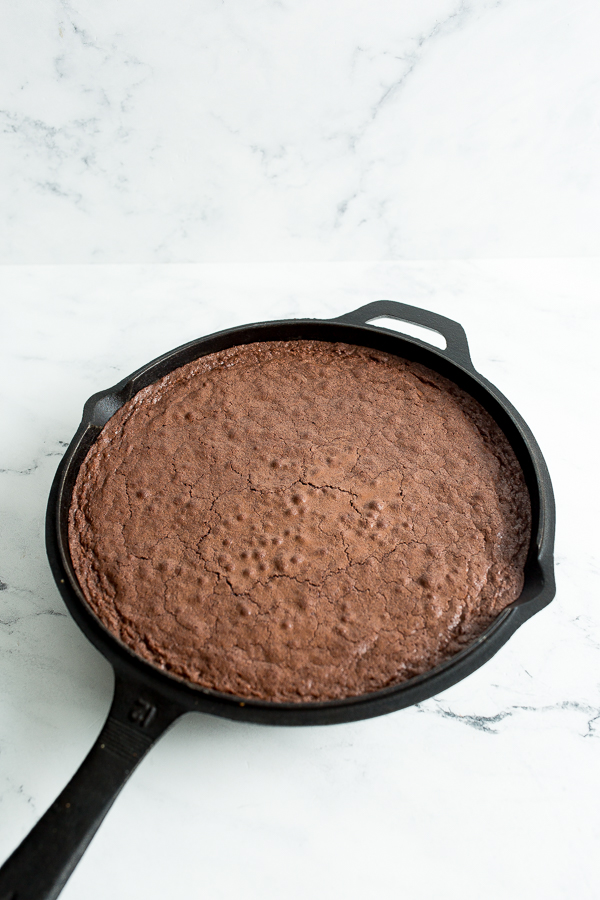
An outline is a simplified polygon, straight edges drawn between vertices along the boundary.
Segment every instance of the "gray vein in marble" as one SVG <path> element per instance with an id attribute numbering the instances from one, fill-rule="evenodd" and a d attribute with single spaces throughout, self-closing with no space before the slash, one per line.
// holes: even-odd
<path id="1" fill-rule="evenodd" d="M 19 115 L 8 110 L 0 110 L 0 114 L 4 119 L 4 126 L 3 131 L 7 134 L 12 133 L 21 137 L 24 141 L 40 148 L 44 147 L 60 161 L 69 158 L 70 154 L 69 150 L 60 146 L 60 138 L 65 142 L 73 141 L 68 125 L 59 127 L 51 125 L 40 119 L 35 119 L 26 115 Z M 93 125 L 98 125 L 98 118 L 76 119 L 69 124 L 77 129 L 84 131 Z"/>
<path id="2" fill-rule="evenodd" d="M 10 603 L 10 598 L 14 598 L 19 595 L 26 595 L 22 599 L 18 599 L 17 603 L 28 603 L 28 611 L 12 608 L 8 614 L 5 612 L 3 618 L 0 618 L 0 625 L 10 627 L 24 620 L 44 616 L 68 617 L 63 606 L 59 609 L 47 606 L 48 600 L 46 593 L 46 586 L 44 585 L 42 591 L 35 590 L 31 588 L 12 583 L 8 584 L 0 581 L 0 590 L 7 592 L 6 599 L 2 601 L 5 607 Z M 39 606 L 44 604 L 46 608 L 30 610 L 32 606 Z"/>
<path id="3" fill-rule="evenodd" d="M 31 185 L 43 193 L 67 200 L 82 210 L 87 211 L 89 197 L 67 185 L 72 179 L 70 168 L 74 159 L 78 160 L 86 170 L 110 179 L 112 188 L 122 192 L 128 179 L 118 170 L 110 173 L 99 157 L 98 150 L 103 151 L 106 141 L 106 125 L 96 114 L 85 118 L 74 117 L 61 124 L 53 124 L 50 119 L 36 118 L 4 108 L 0 113 L 3 132 L 20 140 L 22 152 L 41 154 L 46 163 L 46 172 L 50 177 L 38 180 L 25 176 Z M 151 76 L 151 67 L 111 41 L 105 45 L 96 41 L 85 27 L 78 21 L 81 17 L 66 0 L 60 0 L 64 18 L 60 19 L 59 35 L 65 41 L 70 33 L 81 45 L 92 69 L 69 71 L 69 65 L 74 66 L 68 51 L 59 53 L 54 59 L 54 71 L 57 80 L 67 85 L 69 89 L 91 95 L 98 110 L 109 109 L 124 114 L 130 111 L 135 90 Z M 111 124 L 112 139 L 122 142 L 129 138 L 129 130 L 118 120 Z M 107 65 L 135 73 L 107 80 L 105 70 Z"/>
<path id="4" fill-rule="evenodd" d="M 403 55 L 395 55 L 395 59 L 406 64 L 401 76 L 385 86 L 378 100 L 372 105 L 367 119 L 357 128 L 345 135 L 350 153 L 357 154 L 359 145 L 385 108 L 392 102 L 407 83 L 425 56 L 431 45 L 437 38 L 449 35 L 461 28 L 474 13 L 473 7 L 461 0 L 457 8 L 444 19 L 436 22 L 427 32 L 413 39 L 415 46 L 413 51 Z M 332 225 L 334 231 L 339 230 L 347 213 L 354 201 L 358 200 L 365 193 L 365 179 L 372 170 L 374 160 L 366 157 L 361 160 L 358 178 L 358 186 L 352 193 L 338 203 Z M 385 239 L 386 258 L 393 258 L 397 255 L 398 227 L 389 225 Z M 381 220 L 386 218 L 386 200 L 380 200 L 374 213 L 374 217 Z M 352 68 L 355 68 L 358 55 L 369 52 L 359 45 L 355 50 Z M 495 9 L 501 6 L 505 0 L 492 0 L 486 7 Z M 356 223 L 358 228 L 368 223 L 369 218 L 364 217 Z M 329 136 L 329 140 L 339 140 L 344 134 L 336 133 Z M 481 14 L 482 10 L 478 8 L 477 15 Z M 390 55 L 387 51 L 383 55 Z"/>
<path id="5" fill-rule="evenodd" d="M 384 107 L 398 92 L 405 84 L 423 57 L 423 48 L 427 47 L 435 38 L 449 34 L 461 27 L 463 23 L 472 13 L 472 8 L 461 0 L 458 8 L 441 21 L 436 22 L 428 32 L 415 38 L 416 50 L 404 56 L 394 56 L 397 60 L 406 63 L 406 69 L 400 77 L 386 86 L 378 100 L 371 108 L 369 119 L 353 134 L 349 134 L 349 147 L 354 151 L 359 141 L 364 135 L 369 127 L 376 119 Z M 367 52 L 364 47 L 357 47 L 354 55 Z M 501 0 L 492 4 L 493 7 L 500 6 Z"/>
<path id="6" fill-rule="evenodd" d="M 63 456 L 68 443 L 60 440 L 56 442 L 63 449 L 57 450 L 50 450 L 35 457 L 30 466 L 22 469 L 10 468 L 0 468 L 0 474 L 9 474 L 21 476 L 26 476 L 30 475 L 39 469 L 42 459 L 45 459 L 58 456 Z"/>
<path id="7" fill-rule="evenodd" d="M 67 613 L 51 609 L 47 609 L 36 612 L 23 614 L 19 615 L 13 615 L 12 617 L 4 619 L 0 618 L 0 626 L 10 627 L 25 620 L 45 616 L 53 616 L 57 617 L 68 618 Z"/>
<path id="8" fill-rule="evenodd" d="M 431 714 L 456 721 L 482 732 L 490 734 L 496 734 L 500 733 L 496 725 L 520 712 L 539 714 L 560 711 L 573 711 L 581 713 L 588 717 L 587 724 L 587 731 L 579 734 L 584 737 L 598 737 L 593 723 L 600 719 L 600 708 L 576 701 L 565 701 L 540 706 L 518 705 L 512 705 L 507 709 L 491 716 L 457 713 L 450 709 L 442 707 L 437 701 L 434 707 L 423 704 L 416 704 L 416 709 L 421 713 Z"/>
<path id="9" fill-rule="evenodd" d="M 2 793 L 6 796 L 12 794 L 23 798 L 26 804 L 32 809 L 34 813 L 37 813 L 37 807 L 33 797 L 31 794 L 25 792 L 25 788 L 22 783 L 18 785 L 11 781 L 8 781 L 8 790 L 4 789 Z M 0 802 L 6 802 L 4 797 L 0 796 Z M 8 900 L 11 900 L 12 895 L 8 895 Z M 6 898 L 2 896 L 2 900 L 6 900 Z"/>
<path id="10" fill-rule="evenodd" d="M 455 720 L 483 732 L 490 733 L 499 733 L 493 726 L 511 715 L 513 712 L 505 711 L 492 716 L 474 715 L 461 714 L 456 713 L 449 709 L 436 705 L 434 708 L 426 707 L 422 704 L 417 704 L 416 708 L 420 713 L 433 714 L 440 717 Z"/>

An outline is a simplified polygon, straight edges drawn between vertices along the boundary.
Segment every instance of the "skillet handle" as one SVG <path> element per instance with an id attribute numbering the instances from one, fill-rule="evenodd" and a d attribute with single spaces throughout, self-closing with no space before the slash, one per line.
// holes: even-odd
<path id="1" fill-rule="evenodd" d="M 126 781 L 147 751 L 185 710 L 156 697 L 143 687 L 121 680 L 117 675 L 113 700 L 107 720 L 90 752 L 69 783 L 0 870 L 0 900 L 53 900 L 58 896 Z"/>
<path id="2" fill-rule="evenodd" d="M 387 317 L 419 325 L 440 334 L 445 338 L 447 346 L 445 350 L 435 349 L 453 362 L 473 372 L 474 370 L 470 355 L 467 337 L 463 327 L 455 321 L 433 312 L 395 301 L 379 300 L 368 304 L 334 319 L 333 321 L 364 326 L 374 319 L 381 317 Z M 375 328 L 381 327 L 374 324 Z"/>

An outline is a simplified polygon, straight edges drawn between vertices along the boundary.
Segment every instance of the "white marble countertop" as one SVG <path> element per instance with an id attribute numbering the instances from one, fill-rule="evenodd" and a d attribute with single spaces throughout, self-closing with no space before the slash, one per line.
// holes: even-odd
<path id="1" fill-rule="evenodd" d="M 116 802 L 62 894 L 65 900 L 157 900 L 169 897 L 293 900 L 366 897 L 462 900 L 596 898 L 599 891 L 600 614 L 598 610 L 597 492 L 597 351 L 600 260 L 507 260 L 503 261 L 198 265 L 0 266 L 0 292 L 3 299 L 2 428 L 0 435 L 0 683 L 0 860 L 6 858 L 74 773 L 102 726 L 113 690 L 110 666 L 76 629 L 57 592 L 44 553 L 43 526 L 48 490 L 60 457 L 78 424 L 84 400 L 162 352 L 202 334 L 250 321 L 299 316 L 331 317 L 375 299 L 395 299 L 432 309 L 462 322 L 468 334 L 475 366 L 507 395 L 533 429 L 548 462 L 557 497 L 557 597 L 549 607 L 524 625 L 489 663 L 452 689 L 415 707 L 356 724 L 292 729 L 245 725 L 194 713 L 179 722 L 140 765 Z"/>

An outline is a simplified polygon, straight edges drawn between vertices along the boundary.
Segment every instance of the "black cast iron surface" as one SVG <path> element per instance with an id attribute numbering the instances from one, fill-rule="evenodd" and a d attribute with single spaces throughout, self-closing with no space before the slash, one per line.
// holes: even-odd
<path id="1" fill-rule="evenodd" d="M 193 341 L 154 360 L 112 388 L 94 395 L 85 405 L 82 422 L 59 467 L 50 493 L 46 521 L 46 541 L 48 558 L 60 592 L 76 623 L 115 669 L 115 692 L 108 718 L 94 746 L 67 787 L 0 870 L 0 900 L 52 900 L 57 897 L 124 783 L 145 753 L 182 713 L 195 710 L 234 719 L 274 725 L 309 725 L 341 723 L 376 716 L 412 705 L 439 693 L 468 675 L 492 657 L 522 623 L 550 602 L 554 595 L 553 545 L 555 517 L 551 482 L 542 454 L 529 428 L 506 398 L 472 367 L 466 335 L 460 324 L 431 312 L 391 301 L 377 301 L 332 320 L 289 320 L 255 324 L 225 331 Z M 80 465 L 109 418 L 141 389 L 198 357 L 237 345 L 263 341 L 302 339 L 342 342 L 373 348 L 427 365 L 472 395 L 493 417 L 505 433 L 522 467 L 532 504 L 532 533 L 522 594 L 476 641 L 436 669 L 385 690 L 337 701 L 302 703 L 279 703 L 235 697 L 195 686 L 173 677 L 136 656 L 100 624 L 87 605 L 77 582 L 68 550 L 68 516 L 72 492 Z M 445 350 L 368 323 L 382 316 L 421 325 L 442 335 L 447 342 Z"/>

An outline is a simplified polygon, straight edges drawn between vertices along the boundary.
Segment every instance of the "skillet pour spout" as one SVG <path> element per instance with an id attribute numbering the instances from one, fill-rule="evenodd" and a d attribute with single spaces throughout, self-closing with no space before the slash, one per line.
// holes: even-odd
<path id="1" fill-rule="evenodd" d="M 74 620 L 99 651 L 109 660 L 115 672 L 114 698 L 106 722 L 90 752 L 65 789 L 0 870 L 0 900 L 52 900 L 57 897 L 125 782 L 148 750 L 184 712 L 199 711 L 232 719 L 275 725 L 309 725 L 343 723 L 385 714 L 430 698 L 466 677 L 493 656 L 521 624 L 549 603 L 554 595 L 553 547 L 555 515 L 551 480 L 539 447 L 527 425 L 506 398 L 473 368 L 463 326 L 435 313 L 391 301 L 377 301 L 331 320 L 298 319 L 260 323 L 224 331 L 191 342 L 147 364 L 113 387 L 93 396 L 85 405 L 82 422 L 57 470 L 49 498 L 46 521 L 46 542 L 48 558 L 57 586 Z M 139 391 L 199 357 L 248 343 L 297 340 L 339 342 L 369 348 L 422 364 L 445 377 L 476 400 L 490 414 L 505 435 L 520 464 L 531 502 L 532 526 L 522 593 L 483 633 L 460 652 L 428 672 L 382 690 L 338 700 L 315 702 L 275 702 L 220 693 L 178 679 L 136 655 L 103 626 L 87 604 L 77 580 L 69 551 L 69 509 L 79 469 L 107 421 Z M 445 350 L 372 323 L 383 317 L 421 326 L 442 335 L 446 342 Z"/>

